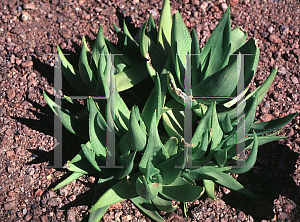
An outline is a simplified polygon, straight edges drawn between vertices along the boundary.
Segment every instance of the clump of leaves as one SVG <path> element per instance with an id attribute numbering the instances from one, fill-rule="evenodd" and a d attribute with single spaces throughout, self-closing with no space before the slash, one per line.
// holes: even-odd
<path id="1" fill-rule="evenodd" d="M 297 113 L 279 119 L 261 123 L 254 123 L 256 108 L 264 97 L 276 74 L 276 68 L 264 83 L 252 93 L 246 95 L 247 88 L 236 96 L 237 83 L 240 78 L 244 79 L 245 86 L 249 84 L 256 71 L 259 52 L 254 40 L 246 41 L 247 34 L 239 28 L 231 30 L 230 23 L 229 8 L 225 13 L 204 48 L 200 50 L 194 29 L 190 37 L 179 13 L 175 14 L 172 21 L 169 1 L 165 0 L 161 15 L 158 32 L 151 15 L 148 23 L 144 25 L 140 35 L 140 45 L 132 38 L 125 25 L 124 34 L 117 30 L 120 51 L 105 38 L 100 27 L 96 41 L 92 46 L 93 52 L 89 53 L 84 39 L 78 70 L 71 66 L 61 54 L 63 72 L 73 87 L 83 95 L 106 96 L 107 103 L 89 98 L 86 106 L 82 106 L 72 99 L 65 97 L 74 107 L 79 107 L 80 111 L 75 113 L 58 106 L 43 92 L 48 104 L 69 131 L 89 141 L 81 145 L 82 149 L 66 166 L 73 173 L 54 188 L 56 190 L 86 174 L 96 176 L 98 181 L 89 221 L 99 221 L 111 204 L 129 199 L 146 214 L 156 221 L 164 221 L 157 211 L 161 210 L 169 212 L 176 210 L 177 206 L 173 206 L 171 201 L 190 202 L 200 198 L 204 191 L 215 201 L 214 184 L 217 183 L 256 199 L 254 194 L 230 176 L 228 173 L 245 173 L 253 167 L 256 161 L 258 146 L 273 141 L 285 138 L 276 136 L 276 130 L 288 123 Z M 138 83 L 147 76 L 147 71 L 156 83 L 142 111 L 135 106 L 130 111 L 118 93 Z M 200 120 L 189 142 L 184 137 L 185 105 L 189 105 Z M 189 53 L 197 54 L 191 57 L 193 94 L 188 96 L 183 90 L 185 65 L 188 61 L 184 55 Z M 236 146 L 245 142 L 245 149 L 252 149 L 242 167 L 230 166 L 228 161 L 236 158 Z M 112 140 L 115 147 L 111 150 L 107 143 L 107 134 L 116 134 Z M 157 129 L 161 118 L 168 136 L 167 138 Z M 252 53 L 252 56 L 244 57 L 245 73 L 241 71 L 243 53 Z M 236 133 L 245 131 L 245 135 L 236 142 Z M 110 53 L 119 53 L 123 56 L 116 56 L 114 64 Z M 168 92 L 173 98 L 165 104 Z M 115 164 L 108 163 L 107 159 L 113 158 Z M 203 181 L 203 187 L 196 184 L 198 180 Z M 221 97 L 236 97 L 229 101 Z M 118 69 L 115 75 L 116 84 L 114 80 L 114 68 Z M 192 98 L 196 95 L 207 98 Z M 140 53 L 130 49 L 139 49 Z"/>

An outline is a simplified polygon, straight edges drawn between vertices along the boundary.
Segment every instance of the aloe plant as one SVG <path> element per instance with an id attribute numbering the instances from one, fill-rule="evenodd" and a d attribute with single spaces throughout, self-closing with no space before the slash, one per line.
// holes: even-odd
<path id="1" fill-rule="evenodd" d="M 231 177 L 227 172 L 238 173 L 247 172 L 255 164 L 258 146 L 264 143 L 287 137 L 275 137 L 271 136 L 259 137 L 253 130 L 253 136 L 246 137 L 246 149 L 252 149 L 244 167 L 236 168 L 227 165 L 227 161 L 235 156 L 235 127 L 237 123 L 230 122 L 227 114 L 225 122 L 219 122 L 216 111 L 216 103 L 211 103 L 203 117 L 200 121 L 193 135 L 192 142 L 192 155 L 188 156 L 187 150 L 181 142 L 175 137 L 163 137 L 158 130 L 158 124 L 163 114 L 171 110 L 162 106 L 166 96 L 166 87 L 161 86 L 161 77 L 156 75 L 155 87 L 150 95 L 142 112 L 135 105 L 130 112 L 116 90 L 115 103 L 113 109 L 107 104 L 106 111 L 106 116 L 115 116 L 115 124 L 111 124 L 103 115 L 96 101 L 91 98 L 87 99 L 87 107 L 83 110 L 87 118 L 88 143 L 81 145 L 82 149 L 66 166 L 73 173 L 53 189 L 56 190 L 86 174 L 93 175 L 98 178 L 97 190 L 94 197 L 93 206 L 90 210 L 90 221 L 99 221 L 110 205 L 124 200 L 129 199 L 139 208 L 154 220 L 163 222 L 163 218 L 159 215 L 158 210 L 170 212 L 178 207 L 173 206 L 171 200 L 175 200 L 186 203 L 196 200 L 206 191 L 211 198 L 216 199 L 214 192 L 214 184 L 218 183 L 222 185 L 251 197 L 255 198 L 256 196 Z M 53 110 L 61 119 L 67 129 L 80 133 L 84 127 L 79 124 L 72 124 L 72 117 L 76 123 L 81 115 L 71 116 L 69 111 L 57 106 L 44 92 L 45 99 Z M 124 168 L 106 168 L 106 130 L 115 131 L 115 158 L 116 164 Z M 106 63 L 105 73 L 100 72 L 98 77 L 102 89 L 109 100 L 111 99 L 108 88 L 114 83 L 113 78 L 106 78 L 114 73 L 112 64 L 107 56 Z M 256 93 L 246 118 L 247 128 L 252 125 L 259 93 Z M 197 185 L 196 180 L 203 180 L 203 187 Z M 186 165 L 190 158 L 193 168 Z M 263 128 L 256 127 L 255 131 L 259 131 Z"/>
<path id="2" fill-rule="evenodd" d="M 245 85 L 249 84 L 256 71 L 259 52 L 254 40 L 245 41 L 247 36 L 240 28 L 231 30 L 230 25 L 229 9 L 227 10 L 204 48 L 200 50 L 194 30 L 191 39 L 179 13 L 175 13 L 172 24 L 169 1 L 165 0 L 157 32 L 152 16 L 144 26 L 140 35 L 140 46 L 135 42 L 125 26 L 123 34 L 116 28 L 119 40 L 119 52 L 103 35 L 101 26 L 91 55 L 84 39 L 78 70 L 72 67 L 61 54 L 63 72 L 72 86 L 84 95 L 106 96 L 108 103 L 88 98 L 86 106 L 80 105 L 75 100 L 65 97 L 75 107 L 79 107 L 80 111 L 75 113 L 58 106 L 44 93 L 45 99 L 50 107 L 59 117 L 64 125 L 70 132 L 87 140 L 80 152 L 65 166 L 73 173 L 54 188 L 56 190 L 86 174 L 93 175 L 98 179 L 89 221 L 99 221 L 111 204 L 128 199 L 155 221 L 164 221 L 157 211 L 161 210 L 169 212 L 176 210 L 177 206 L 173 206 L 171 200 L 190 202 L 200 198 L 205 191 L 215 201 L 214 187 L 216 183 L 254 198 L 254 194 L 230 176 L 228 173 L 240 174 L 249 171 L 255 164 L 259 145 L 286 138 L 275 136 L 276 130 L 288 123 L 297 113 L 272 121 L 261 123 L 255 123 L 255 113 L 258 105 L 264 97 L 273 80 L 277 70 L 273 70 L 265 82 L 256 90 L 246 96 L 247 87 L 240 95 L 233 95 L 237 87 L 238 72 L 242 53 L 253 53 L 252 57 L 245 57 Z M 136 105 L 129 110 L 119 93 L 137 84 L 146 76 L 148 71 L 155 85 L 142 111 Z M 188 100 L 192 106 L 194 122 L 197 115 L 200 119 L 193 133 L 191 141 L 184 141 L 185 104 Z M 184 92 L 185 54 L 201 54 L 191 57 L 193 94 L 208 98 L 194 98 Z M 252 149 L 243 167 L 229 166 L 230 160 L 236 159 L 236 145 L 245 143 L 245 149 Z M 115 132 L 114 160 L 117 167 L 106 167 L 106 158 L 112 150 L 106 147 L 106 132 Z M 208 97 L 212 96 L 237 96 L 230 101 Z M 161 118 L 168 136 L 157 128 Z M 115 57 L 114 67 L 109 53 L 123 53 L 123 55 Z M 246 136 L 236 141 L 236 133 L 242 130 Z M 242 109 L 245 114 L 245 119 L 237 116 L 236 110 Z M 203 181 L 203 187 L 196 184 L 199 180 Z M 114 83 L 114 68 L 117 69 Z M 140 54 L 135 52 L 140 47 Z M 173 99 L 166 99 L 171 95 Z M 115 86 L 117 90 L 111 90 Z M 133 51 L 128 50 L 133 47 Z M 236 104 L 236 108 L 231 107 Z"/>

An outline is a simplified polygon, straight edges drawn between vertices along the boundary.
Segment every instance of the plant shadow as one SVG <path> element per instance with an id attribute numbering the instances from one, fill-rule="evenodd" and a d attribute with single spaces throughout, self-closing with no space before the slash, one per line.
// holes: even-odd
<path id="1" fill-rule="evenodd" d="M 238 181 L 246 188 L 258 196 L 258 199 L 253 199 L 237 192 L 233 191 L 228 194 L 224 194 L 222 198 L 227 204 L 234 208 L 242 211 L 247 215 L 251 215 L 255 221 L 265 220 L 269 220 L 273 219 L 275 215 L 273 211 L 274 201 L 280 199 L 282 195 L 297 203 L 300 197 L 300 188 L 295 183 L 292 176 L 295 170 L 295 164 L 300 154 L 294 152 L 287 146 L 281 144 L 278 142 L 273 142 L 260 146 L 258 152 L 255 167 L 246 173 L 238 175 Z"/>

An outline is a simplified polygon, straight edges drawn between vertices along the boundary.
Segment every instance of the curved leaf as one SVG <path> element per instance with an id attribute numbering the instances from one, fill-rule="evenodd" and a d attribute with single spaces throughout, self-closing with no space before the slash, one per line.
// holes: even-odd
<path id="1" fill-rule="evenodd" d="M 217 199 L 214 193 L 214 182 L 210 180 L 203 180 L 203 184 L 206 192 L 211 199 L 215 201 L 217 200 Z"/>
<path id="2" fill-rule="evenodd" d="M 247 32 L 240 27 L 237 27 L 232 30 L 231 31 L 230 41 L 231 45 L 231 49 L 230 54 L 231 54 L 237 51 L 241 46 L 245 44 L 246 40 L 248 35 Z"/>
<path id="3" fill-rule="evenodd" d="M 136 174 L 131 175 L 129 180 L 126 179 L 128 178 L 124 178 L 118 182 L 106 191 L 98 200 L 95 204 L 89 211 L 92 212 L 100 208 L 112 205 L 113 204 L 132 198 L 138 195 L 135 188 L 135 182 L 137 178 L 142 174 L 140 173 L 136 173 Z"/>
<path id="4" fill-rule="evenodd" d="M 227 64 L 229 56 L 230 48 L 231 31 L 230 14 L 230 6 L 229 6 L 217 25 L 213 31 L 206 44 L 201 52 L 200 58 L 201 62 L 201 69 L 204 74 L 204 81 L 208 77 L 219 71 L 221 69 Z"/>
<path id="5" fill-rule="evenodd" d="M 184 152 L 182 150 L 181 152 L 177 154 L 163 162 L 157 165 L 157 167 L 160 171 L 163 181 L 162 184 L 164 185 L 168 185 L 174 182 L 176 179 L 180 174 L 184 166 L 185 162 L 184 156 Z"/>
<path id="6" fill-rule="evenodd" d="M 154 220 L 159 222 L 163 222 L 164 220 L 157 211 L 150 200 L 146 200 L 143 198 L 139 196 L 129 199 L 140 209 Z"/>
<path id="7" fill-rule="evenodd" d="M 146 134 L 140 126 L 138 122 L 137 115 L 137 113 L 139 113 L 138 107 L 136 107 L 134 106 L 131 111 L 130 116 L 130 123 L 129 130 L 131 137 L 131 148 L 135 151 L 140 151 L 144 150 L 145 146 L 146 146 L 147 140 Z"/>
<path id="8" fill-rule="evenodd" d="M 107 124 L 106 122 L 97 108 L 95 103 L 93 99 L 89 98 L 87 101 L 87 105 L 89 110 L 89 130 L 90 142 L 95 153 L 99 156 L 105 157 L 106 159 L 106 130 Z"/>
<path id="9" fill-rule="evenodd" d="M 172 212 L 177 209 L 178 206 L 177 205 L 173 206 L 171 201 L 163 197 L 162 195 L 158 194 L 158 195 L 154 200 L 153 198 L 152 202 L 155 206 L 158 209 L 162 211 L 168 212 Z"/>
<path id="10" fill-rule="evenodd" d="M 204 192 L 204 188 L 202 187 L 195 186 L 191 184 L 182 178 L 181 177 L 177 177 L 175 181 L 171 184 L 162 186 L 162 191 L 159 193 L 163 196 L 168 199 L 183 202 L 190 202 L 194 201 L 199 198 L 201 197 Z"/>
<path id="11" fill-rule="evenodd" d="M 100 24 L 97 35 L 95 42 L 93 46 L 92 54 L 90 63 L 91 65 L 90 67 L 94 74 L 96 74 L 99 67 L 99 62 L 101 55 L 106 54 L 108 54 L 108 50 L 106 45 L 105 40 L 103 33 L 103 29 L 101 25 Z M 97 77 L 96 78 L 99 82 L 99 78 Z"/>
<path id="12" fill-rule="evenodd" d="M 284 126 L 294 118 L 298 113 L 294 113 L 284 117 L 273 120 L 265 122 L 255 123 L 252 126 L 250 130 L 251 131 L 247 133 L 247 135 L 252 136 L 254 131 L 254 129 L 257 135 L 261 135 L 269 133 L 274 131 Z"/>
<path id="13" fill-rule="evenodd" d="M 73 134 L 74 134 L 83 139 L 88 139 L 88 113 L 86 107 L 82 109 L 82 110 L 75 114 L 70 113 L 69 111 L 59 106 L 54 102 L 48 96 L 44 90 L 43 92 L 44 98 L 51 109 L 59 118 L 62 123 L 67 130 Z"/>
<path id="14" fill-rule="evenodd" d="M 161 190 L 161 184 L 157 183 L 152 183 L 148 184 L 144 175 L 142 175 L 138 177 L 136 181 L 136 190 L 139 195 L 146 200 L 152 200 L 156 198 L 158 194 L 159 190 Z"/>
<path id="15" fill-rule="evenodd" d="M 160 79 L 158 75 L 156 75 L 156 80 L 154 88 L 151 93 L 147 100 L 141 115 L 141 117 L 144 122 L 146 126 L 147 131 L 149 132 L 150 128 L 150 123 L 151 119 L 149 118 L 154 112 L 155 110 L 155 118 L 156 126 L 158 125 L 160 118 L 162 106 L 161 93 L 161 86 Z"/>
<path id="16" fill-rule="evenodd" d="M 80 75 L 83 81 L 88 87 L 94 91 L 96 91 L 97 83 L 97 81 L 89 65 L 88 61 L 87 52 L 89 51 L 85 40 L 85 38 L 83 35 L 82 40 L 82 48 L 79 62 L 78 67 Z"/>
<path id="17" fill-rule="evenodd" d="M 76 172 L 73 172 L 72 174 L 58 184 L 54 187 L 53 191 L 57 190 L 66 185 L 70 183 L 84 175 L 84 174 Z"/>
<path id="18" fill-rule="evenodd" d="M 257 136 L 254 131 L 254 142 L 253 147 L 246 161 L 244 166 L 240 168 L 235 168 L 228 171 L 228 172 L 238 174 L 244 173 L 249 171 L 254 165 L 256 161 L 258 149 L 258 140 Z"/>
<path id="19" fill-rule="evenodd" d="M 149 19 L 148 29 L 148 33 L 152 40 L 156 43 L 157 41 L 157 37 L 158 33 L 156 27 L 152 14 L 151 12 Z"/>
<path id="20" fill-rule="evenodd" d="M 250 191 L 248 190 L 242 185 L 232 177 L 228 174 L 223 172 L 206 172 L 202 174 L 206 174 L 207 176 L 211 176 L 217 178 L 217 180 L 216 182 L 223 186 L 227 187 L 228 188 L 239 192 L 243 194 L 252 198 L 257 198 L 257 196 Z"/>
<path id="21" fill-rule="evenodd" d="M 92 146 L 91 146 L 90 142 L 85 143 L 87 144 L 81 144 L 82 149 L 85 155 L 85 156 L 92 166 L 97 170 L 101 172 L 101 168 L 100 170 L 99 165 L 101 166 L 105 164 L 105 159 L 106 161 L 105 157 L 103 158 L 102 159 L 102 163 L 98 163 L 97 160 L 97 159 L 99 160 L 99 158 L 98 159 L 97 157 L 96 153 L 92 150 Z"/>
<path id="22" fill-rule="evenodd" d="M 171 40 L 172 21 L 172 17 L 171 13 L 170 4 L 169 0 L 165 0 L 163 4 L 162 10 L 160 16 L 158 31 L 158 40 L 157 44 L 161 46 L 164 50 L 168 52 L 170 50 Z"/>
<path id="23" fill-rule="evenodd" d="M 227 98 L 216 98 L 219 97 L 229 97 L 233 93 L 236 88 L 240 73 L 237 73 L 237 70 L 241 71 L 239 59 L 241 55 L 239 54 L 237 59 L 233 61 L 218 72 L 212 74 L 204 80 L 195 86 L 193 86 L 193 96 L 199 96 L 207 98 L 195 98 L 199 103 L 209 104 L 214 101 L 220 102 L 228 100 Z M 214 99 L 211 97 L 217 97 Z"/>
<path id="24" fill-rule="evenodd" d="M 146 175 L 146 171 L 147 161 L 151 161 L 154 166 L 156 167 L 156 165 L 162 162 L 163 162 L 169 158 L 169 156 L 159 137 L 157 128 L 156 119 L 156 111 L 152 114 L 152 118 L 149 132 L 148 137 L 148 143 L 146 147 L 145 151 L 139 164 L 139 168 L 142 173 Z"/>
<path id="25" fill-rule="evenodd" d="M 200 54 L 200 51 L 198 38 L 195 30 L 193 28 L 192 30 L 192 35 L 191 52 L 192 56 L 191 57 L 192 75 L 192 86 L 195 86 L 203 80 L 203 78 L 201 74 Z"/>
<path id="26" fill-rule="evenodd" d="M 178 139 L 176 137 L 172 137 L 168 139 L 164 145 L 170 157 L 175 155 L 176 153 L 177 155 L 178 147 Z"/>
<path id="27" fill-rule="evenodd" d="M 80 75 L 79 71 L 72 66 L 65 57 L 59 46 L 57 44 L 57 51 L 60 57 L 62 66 L 61 65 L 61 69 L 64 75 L 70 84 L 75 90 L 83 95 L 94 95 L 94 94 L 93 90 L 88 87 L 84 82 Z"/>
<path id="28" fill-rule="evenodd" d="M 121 92 L 130 88 L 141 82 L 143 80 L 148 77 L 148 72 L 146 67 L 146 63 L 143 62 L 136 65 L 127 69 L 122 72 L 120 72 L 115 75 L 116 81 L 116 87 L 118 92 Z"/>
<path id="29" fill-rule="evenodd" d="M 132 170 L 134 165 L 134 160 L 136 153 L 137 152 L 133 152 L 128 155 L 124 155 L 117 157 L 116 158 L 116 165 L 119 166 L 123 166 L 123 168 L 118 168 L 113 171 L 113 176 L 117 179 L 122 179 L 128 175 Z"/>
<path id="30" fill-rule="evenodd" d="M 190 54 L 191 50 L 191 43 L 192 41 L 190 35 L 184 22 L 179 12 L 177 11 L 174 16 L 171 34 L 171 49 L 173 60 L 174 61 L 178 61 L 174 63 L 175 67 L 175 71 L 177 78 L 178 82 L 180 83 L 182 88 L 184 87 L 184 76 L 185 72 L 184 68 L 186 64 L 186 54 Z"/>

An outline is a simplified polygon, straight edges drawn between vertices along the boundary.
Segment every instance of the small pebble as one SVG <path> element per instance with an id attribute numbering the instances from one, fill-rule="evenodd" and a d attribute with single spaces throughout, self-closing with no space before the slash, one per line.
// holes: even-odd
<path id="1" fill-rule="evenodd" d="M 267 29 L 268 32 L 271 33 L 272 33 L 274 29 L 273 26 L 269 26 Z"/>
<path id="2" fill-rule="evenodd" d="M 29 13 L 27 12 L 23 12 L 21 16 L 21 21 L 25 22 L 31 19 L 31 17 Z"/>
<path id="3" fill-rule="evenodd" d="M 221 3 L 220 6 L 221 9 L 224 13 L 228 7 L 229 6 L 225 3 Z"/>

